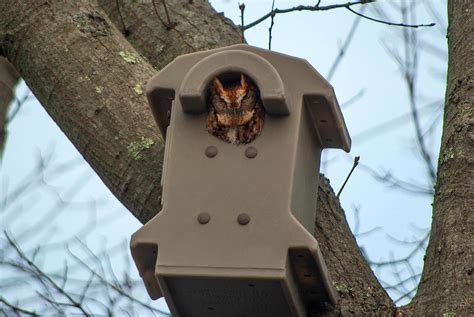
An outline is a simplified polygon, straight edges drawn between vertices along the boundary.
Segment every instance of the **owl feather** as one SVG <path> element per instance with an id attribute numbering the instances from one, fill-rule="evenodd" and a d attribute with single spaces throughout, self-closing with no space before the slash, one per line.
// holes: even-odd
<path id="1" fill-rule="evenodd" d="M 256 85 L 248 79 L 247 75 L 241 74 L 240 82 L 229 85 L 223 85 L 221 81 L 216 77 L 212 82 L 210 89 L 208 104 L 207 129 L 209 133 L 226 142 L 238 145 L 251 143 L 262 131 L 265 117 L 265 111 L 261 102 L 258 89 Z"/>

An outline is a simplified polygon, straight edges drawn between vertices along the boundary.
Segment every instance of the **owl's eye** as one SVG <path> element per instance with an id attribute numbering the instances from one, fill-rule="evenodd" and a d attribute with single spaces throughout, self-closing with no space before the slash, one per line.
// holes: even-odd
<path id="1" fill-rule="evenodd" d="M 236 101 L 237 101 L 238 104 L 241 104 L 242 102 L 242 101 L 246 95 L 247 94 L 243 94 L 243 95 L 238 96 Z"/>
<path id="2" fill-rule="evenodd" d="M 219 97 L 227 104 L 230 104 L 231 102 L 230 98 L 226 95 L 223 95 Z"/>

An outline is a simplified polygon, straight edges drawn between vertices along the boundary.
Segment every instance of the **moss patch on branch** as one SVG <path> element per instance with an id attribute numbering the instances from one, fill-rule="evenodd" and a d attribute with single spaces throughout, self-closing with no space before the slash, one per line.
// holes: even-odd
<path id="1" fill-rule="evenodd" d="M 137 64 L 139 61 L 139 57 L 136 55 L 132 53 L 125 51 L 120 51 L 119 54 L 122 58 L 125 61 L 130 64 Z"/>
<path id="2" fill-rule="evenodd" d="M 109 28 L 110 28 L 106 20 L 102 17 L 100 13 L 95 11 L 88 12 L 80 12 L 72 17 L 72 21 L 76 24 L 76 26 L 81 32 L 85 33 L 89 33 L 95 36 L 106 36 L 110 34 Z"/>
<path id="3" fill-rule="evenodd" d="M 138 141 L 135 141 L 131 143 L 127 146 L 128 155 L 134 160 L 139 160 L 142 156 L 142 152 L 147 149 L 151 148 L 151 147 L 155 142 L 153 139 L 144 137 L 140 137 L 142 138 Z"/>
<path id="4" fill-rule="evenodd" d="M 143 92 L 142 88 L 140 84 L 136 84 L 133 88 L 133 89 L 137 95 L 142 95 L 143 93 Z"/>
<path id="5" fill-rule="evenodd" d="M 97 94 L 101 94 L 103 92 L 104 88 L 103 86 L 99 85 L 95 87 L 95 89 Z"/>

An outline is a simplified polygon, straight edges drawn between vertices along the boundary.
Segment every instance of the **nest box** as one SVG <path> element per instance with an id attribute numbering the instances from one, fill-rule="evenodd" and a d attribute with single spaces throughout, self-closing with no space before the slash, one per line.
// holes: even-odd
<path id="1" fill-rule="evenodd" d="M 132 255 L 149 294 L 154 299 L 164 296 L 173 316 L 306 316 L 335 304 L 337 298 L 317 241 L 313 236 L 318 187 L 321 150 L 325 148 L 339 148 L 350 151 L 350 139 L 332 87 L 306 60 L 246 45 L 235 45 L 227 47 L 184 55 L 177 58 L 149 81 L 147 88 L 147 96 L 157 123 L 166 140 L 162 182 L 162 211 L 132 235 L 131 246 Z M 234 145 L 220 140 L 206 131 L 207 101 L 209 85 L 216 76 L 224 81 L 237 78 L 243 72 L 258 86 L 266 113 L 265 122 L 261 135 L 248 145 Z"/>

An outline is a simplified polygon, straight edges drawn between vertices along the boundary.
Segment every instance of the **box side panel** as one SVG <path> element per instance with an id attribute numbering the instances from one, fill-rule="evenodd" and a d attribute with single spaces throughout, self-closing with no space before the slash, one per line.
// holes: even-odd
<path id="1" fill-rule="evenodd" d="M 313 126 L 309 116 L 309 112 L 303 105 L 303 100 L 301 96 L 298 103 L 302 108 L 298 135 L 296 155 L 294 168 L 292 189 L 291 206 L 291 211 L 301 224 L 312 234 L 314 230 L 314 227 L 319 178 L 319 172 L 321 149 L 318 139 L 317 133 Z"/>

